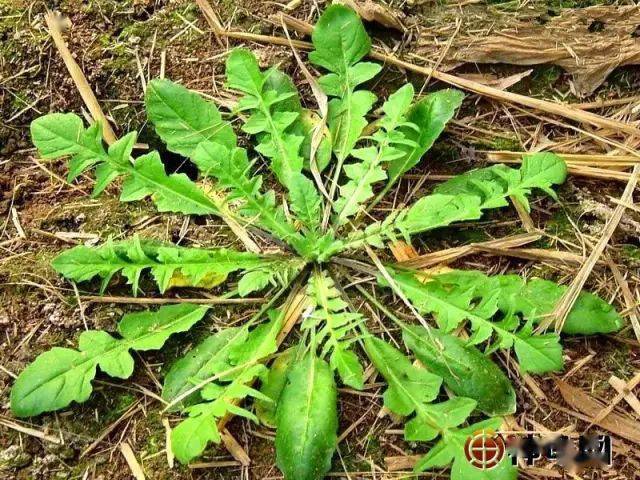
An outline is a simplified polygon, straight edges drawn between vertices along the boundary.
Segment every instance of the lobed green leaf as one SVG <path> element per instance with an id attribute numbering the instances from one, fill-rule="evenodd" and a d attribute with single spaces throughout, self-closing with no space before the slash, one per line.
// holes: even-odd
<path id="1" fill-rule="evenodd" d="M 248 332 L 248 326 L 229 329 L 210 337 L 190 352 L 182 359 L 174 364 L 168 375 L 163 392 L 163 398 L 169 401 L 174 401 L 205 382 L 209 382 L 205 386 L 183 399 L 179 406 L 187 405 L 184 411 L 189 415 L 172 432 L 172 449 L 179 461 L 184 464 L 201 455 L 209 442 L 220 443 L 221 437 L 216 423 L 227 414 L 239 415 L 257 421 L 255 415 L 247 410 L 238 406 L 239 401 L 247 397 L 251 397 L 264 401 L 270 401 L 269 397 L 249 386 L 256 378 L 265 374 L 266 368 L 260 362 L 277 350 L 277 337 L 283 325 L 283 312 L 270 311 L 270 321 Z"/>
<path id="2" fill-rule="evenodd" d="M 395 184 L 401 177 L 405 173 L 416 165 L 430 148 L 443 131 L 446 125 L 450 121 L 461 104 L 464 96 L 459 90 L 445 89 L 428 94 L 413 106 L 408 112 L 407 121 L 416 127 L 405 126 L 402 130 L 405 137 L 412 142 L 398 147 L 403 151 L 403 155 L 389 162 L 387 173 L 389 178 L 388 188 Z"/>
<path id="3" fill-rule="evenodd" d="M 364 370 L 356 355 L 350 348 L 355 339 L 346 338 L 348 334 L 365 320 L 360 313 L 347 311 L 348 305 L 342 298 L 333 280 L 326 271 L 319 270 L 314 273 L 309 282 L 307 292 L 313 304 L 314 310 L 305 319 L 301 328 L 305 330 L 313 330 L 318 344 L 324 343 L 322 355 L 330 354 L 330 366 L 337 371 L 343 383 L 359 390 L 364 387 Z"/>
<path id="4" fill-rule="evenodd" d="M 119 272 L 125 277 L 135 293 L 139 291 L 139 282 L 143 272 L 149 271 L 162 293 L 173 286 L 186 286 L 211 288 L 224 281 L 229 273 L 240 271 L 247 275 L 258 273 L 262 275 L 266 270 L 268 277 L 267 282 L 256 282 L 251 279 L 245 281 L 241 278 L 240 294 L 244 296 L 256 290 L 264 288 L 268 282 L 275 282 L 277 274 L 286 277 L 302 268 L 303 262 L 294 257 L 289 258 L 278 255 L 260 255 L 248 252 L 240 252 L 224 248 L 211 249 L 180 247 L 149 241 L 144 241 L 135 236 L 133 239 L 116 242 L 110 240 L 98 247 L 77 246 L 62 253 L 53 260 L 52 265 L 55 270 L 66 278 L 78 282 L 88 281 L 96 277 L 102 278 L 102 290 L 104 290 L 113 276 Z"/>
<path id="5" fill-rule="evenodd" d="M 376 95 L 366 90 L 354 90 L 357 86 L 373 78 L 382 69 L 378 64 L 365 62 L 357 63 L 370 51 L 371 42 L 358 15 L 352 9 L 336 4 L 327 8 L 317 22 L 312 35 L 314 50 L 309 53 L 309 60 L 313 63 L 327 69 L 330 73 L 319 79 L 319 83 L 327 95 L 335 97 L 329 102 L 327 123 L 331 134 L 333 150 L 340 163 L 350 154 L 367 123 L 365 117 L 376 100 Z"/>
<path id="6" fill-rule="evenodd" d="M 229 150 L 219 144 L 208 142 L 202 142 L 197 148 L 194 154 L 194 160 L 201 165 L 206 165 L 206 169 L 209 174 L 217 178 L 220 187 L 228 190 L 227 202 L 238 202 L 239 213 L 247 221 L 254 222 L 277 237 L 295 248 L 301 255 L 308 243 L 288 220 L 282 207 L 276 204 L 275 194 L 272 190 L 265 194 L 261 193 L 262 179 L 260 175 L 249 176 L 250 166 L 246 150 L 238 148 Z"/>
<path id="7" fill-rule="evenodd" d="M 116 338 L 103 331 L 87 330 L 80 335 L 78 350 L 56 347 L 38 356 L 18 377 L 11 391 L 11 407 L 13 414 L 19 417 L 27 417 L 64 408 L 74 401 L 79 403 L 87 400 L 92 392 L 92 381 L 96 374 L 97 367 L 109 375 L 120 378 L 128 378 L 133 372 L 134 360 L 128 350 L 144 351 L 160 349 L 171 334 L 188 330 L 206 314 L 207 307 L 188 304 L 164 306 L 156 311 L 125 314 L 117 327 L 122 338 Z"/>
<path id="8" fill-rule="evenodd" d="M 402 148 L 411 143 L 400 128 L 409 125 L 406 118 L 406 114 L 412 102 L 414 91 L 412 84 L 407 84 L 389 96 L 382 108 L 385 114 L 379 122 L 380 129 L 371 138 L 376 145 L 355 149 L 350 153 L 361 162 L 347 164 L 344 168 L 345 174 L 349 180 L 340 187 L 340 195 L 333 206 L 336 213 L 335 223 L 339 225 L 346 223 L 347 219 L 359 212 L 362 204 L 373 197 L 372 184 L 386 179 L 387 175 L 383 169 L 383 164 L 397 159 L 404 155 Z"/>
<path id="9" fill-rule="evenodd" d="M 230 88 L 241 91 L 246 95 L 239 100 L 239 108 L 252 113 L 243 126 L 244 131 L 255 136 L 258 140 L 257 151 L 271 159 L 271 167 L 281 184 L 288 188 L 292 211 L 305 226 L 313 230 L 319 226 L 321 198 L 312 181 L 302 173 L 304 161 L 300 150 L 306 136 L 299 134 L 301 127 L 294 127 L 300 121 L 301 109 L 297 91 L 285 75 L 273 69 L 262 72 L 254 55 L 246 49 L 235 49 L 230 53 L 226 64 L 227 84 Z"/>
<path id="10" fill-rule="evenodd" d="M 522 372 L 542 373 L 562 370 L 563 366 L 562 349 L 559 336 L 555 334 L 538 335 L 534 338 L 530 322 L 520 327 L 520 319 L 514 316 L 512 311 L 506 311 L 504 317 L 497 319 L 493 318 L 499 311 L 498 303 L 499 287 L 494 281 L 495 289 L 487 290 L 485 296 L 468 283 L 460 283 L 454 287 L 441 282 L 436 276 L 432 281 L 422 282 L 412 272 L 393 274 L 394 281 L 420 313 L 434 314 L 439 326 L 446 332 L 451 332 L 466 320 L 470 322 L 473 333 L 468 344 L 475 345 L 491 339 L 495 335 L 495 348 L 515 348 L 517 358 Z"/>
<path id="11" fill-rule="evenodd" d="M 441 274 L 436 277 L 437 282 L 450 291 L 464 289 L 473 293 L 475 298 L 485 298 L 497 294 L 497 308 L 505 315 L 519 315 L 537 325 L 552 312 L 568 288 L 547 280 L 536 278 L 526 280 L 518 275 L 487 275 L 478 271 L 469 271 L 455 270 Z M 603 299 L 592 293 L 583 291 L 579 295 L 563 327 L 562 334 L 585 334 L 612 333 L 622 328 L 624 322 L 613 306 Z"/>
<path id="12" fill-rule="evenodd" d="M 516 404 L 515 392 L 509 380 L 499 367 L 488 357 L 484 355 L 474 347 L 466 344 L 458 338 L 434 328 L 427 330 L 423 327 L 417 326 L 410 326 L 403 330 L 403 341 L 429 371 L 443 378 L 444 382 L 449 389 L 457 395 L 476 400 L 478 410 L 490 416 L 511 414 L 515 412 Z"/>
<path id="13" fill-rule="evenodd" d="M 498 465 L 490 469 L 482 469 L 472 465 L 466 457 L 465 445 L 469 437 L 476 435 L 481 432 L 488 434 L 498 431 L 501 424 L 501 418 L 492 418 L 468 426 L 451 431 L 431 448 L 427 454 L 414 467 L 414 472 L 421 472 L 425 470 L 445 467 L 453 462 L 451 469 L 451 480 L 516 480 L 518 476 L 518 469 L 511 465 L 511 458 L 506 454 Z"/>
<path id="14" fill-rule="evenodd" d="M 102 142 L 100 124 L 94 124 L 85 130 L 81 118 L 74 114 L 58 114 L 54 113 L 35 119 L 31 126 L 32 139 L 42 158 L 57 158 L 63 156 L 71 156 L 68 180 L 72 180 L 90 168 L 96 167 L 96 182 L 93 195 L 97 196 L 114 180 L 121 175 L 125 177 L 121 198 L 124 202 L 138 200 L 151 196 L 159 211 L 201 215 L 211 214 L 218 215 L 219 211 L 215 201 L 211 198 L 184 174 L 167 174 L 157 152 L 151 152 L 136 159 L 132 165 L 130 157 L 136 137 L 135 131 L 130 133 L 116 142 L 105 152 Z"/>
<path id="15" fill-rule="evenodd" d="M 509 196 L 516 197 L 527 209 L 529 206 L 527 198 L 535 187 L 555 196 L 550 186 L 563 182 L 566 176 L 566 166 L 562 159 L 552 154 L 535 154 L 524 158 L 522 166 L 519 170 L 500 165 L 474 170 L 455 177 L 436 187 L 431 195 L 424 196 L 409 207 L 392 213 L 382 222 L 375 222 L 364 229 L 352 232 L 342 246 L 343 249 L 356 248 L 366 244 L 381 247 L 385 239 L 395 241 L 399 236 L 409 240 L 411 235 L 447 226 L 456 222 L 480 219 L 485 210 L 507 206 Z"/>
<path id="16" fill-rule="evenodd" d="M 405 425 L 405 439 L 409 441 L 430 441 L 440 437 L 437 443 L 431 449 L 417 464 L 415 468 L 416 472 L 434 468 L 443 468 L 453 462 L 452 477 L 461 480 L 476 480 L 476 474 L 470 475 L 470 469 L 465 468 L 470 465 L 465 455 L 465 445 L 468 438 L 482 430 L 497 429 L 500 425 L 500 418 L 495 418 L 465 427 L 460 426 L 467 420 L 476 406 L 476 401 L 470 398 L 457 397 L 438 403 L 432 403 L 439 391 L 441 378 L 415 365 L 397 349 L 375 337 L 368 337 L 365 341 L 365 349 L 372 362 L 388 383 L 389 387 L 384 395 L 384 404 L 390 411 L 403 416 L 413 416 Z M 508 461 L 500 464 L 491 478 L 502 479 L 511 479 L 516 470 L 508 465 Z M 463 460 L 466 465 L 460 465 Z M 481 472 L 475 467 L 471 468 Z"/>

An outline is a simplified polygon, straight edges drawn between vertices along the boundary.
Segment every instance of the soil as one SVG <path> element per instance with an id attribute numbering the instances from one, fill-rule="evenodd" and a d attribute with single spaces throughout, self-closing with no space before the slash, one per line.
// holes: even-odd
<path id="1" fill-rule="evenodd" d="M 143 353 L 132 380 L 118 381 L 99 375 L 89 402 L 21 423 L 65 440 L 58 445 L 7 427 L 15 420 L 8 409 L 12 378 L 40 353 L 54 346 L 75 346 L 78 334 L 87 328 L 113 330 L 122 313 L 140 309 L 135 305 L 78 302 L 74 286 L 55 275 L 49 262 L 58 253 L 78 243 L 95 244 L 110 237 L 125 238 L 136 234 L 185 245 L 238 246 L 232 234 L 215 219 L 192 219 L 186 226 L 181 216 L 158 215 L 150 201 L 123 203 L 117 201 L 118 185 L 113 185 L 98 199 L 91 199 L 92 176 L 84 175 L 71 185 L 65 182 L 67 160 L 39 161 L 29 139 L 29 122 L 46 112 L 83 112 L 83 103 L 43 24 L 46 7 L 58 10 L 71 21 L 65 38 L 119 136 L 136 128 L 140 133 L 140 141 L 161 149 L 160 142 L 146 122 L 139 66 L 147 80 L 160 74 L 161 52 L 166 52 L 166 76 L 216 99 L 225 99 L 222 86 L 226 46 L 219 45 L 194 1 L 188 0 L 0 0 L 0 352 L 0 479 L 129 479 L 132 474 L 117 446 L 122 441 L 129 443 L 150 479 L 255 479 L 282 478 L 274 463 L 273 430 L 235 418 L 228 428 L 251 457 L 251 466 L 192 469 L 178 465 L 169 469 L 165 453 L 165 431 L 158 403 L 143 390 L 159 393 L 158 383 L 173 360 L 210 331 L 256 312 L 255 305 L 214 309 L 209 321 L 185 335 L 170 339 L 163 351 Z M 423 453 L 425 445 L 404 442 L 392 418 L 376 418 L 381 404 L 382 384 L 371 383 L 362 395 L 342 388 L 340 399 L 340 433 L 356 422 L 334 459 L 333 472 L 352 472 L 349 478 L 398 478 L 385 473 L 385 457 Z M 485 164 L 478 150 L 522 150 L 524 141 L 515 126 L 527 121 L 514 111 L 515 120 L 494 103 L 469 94 L 457 119 L 480 130 L 451 126 L 415 173 L 455 174 Z M 620 197 L 624 184 L 572 177 L 558 190 L 559 202 L 544 198 L 533 202 L 532 220 L 560 239 L 535 246 L 554 248 L 562 241 L 577 244 L 576 227 L 594 244 L 613 206 L 607 197 Z M 569 383 L 609 402 L 615 395 L 607 381 L 612 374 L 627 380 L 640 368 L 640 351 L 629 328 L 616 337 L 565 338 L 566 371 L 592 352 L 595 359 L 569 377 Z M 412 244 L 421 253 L 524 231 L 515 210 L 485 216 L 482 222 L 419 236 Z M 582 432 L 588 424 L 551 407 L 549 403 L 564 404 L 551 376 L 535 379 L 548 399 L 535 398 L 513 373 L 518 390 L 518 424 L 532 427 L 531 420 L 552 430 L 570 426 Z M 256 0 L 221 0 L 213 4 L 224 25 L 253 33 L 282 34 L 268 18 L 283 9 L 279 3 Z M 457 262 L 453 266 L 497 272 L 518 272 L 568 283 L 576 273 L 573 267 L 476 255 Z M 632 291 L 638 289 L 640 215 L 629 210 L 606 252 L 617 265 L 629 267 L 628 278 Z M 511 90 L 545 99 L 578 101 L 569 94 L 569 76 L 557 67 L 541 66 Z M 617 70 L 594 95 L 602 99 L 631 95 L 640 79 L 636 66 Z M 305 82 L 288 48 L 250 44 L 264 66 L 278 64 L 300 84 Z M 462 7 L 428 4 L 411 6 L 394 2 L 415 25 L 433 24 L 435 18 L 459 14 Z M 613 478 L 634 478 L 638 469 L 637 446 L 615 438 Z M 390 69 L 372 87 L 381 97 L 408 80 L 428 92 L 445 85 Z M 608 269 L 596 267 L 586 287 L 611 300 L 621 311 L 625 306 Z M 410 31 L 405 36 L 370 25 L 377 41 L 411 52 Z M 506 76 L 526 69 L 503 65 L 481 66 L 464 65 L 455 72 Z M 404 180 L 391 198 L 403 201 L 431 190 L 433 182 L 426 182 L 416 190 L 417 180 Z M 312 19 L 317 13 L 316 2 L 304 1 L 292 13 L 299 18 Z M 210 447 L 201 462 L 232 461 L 226 449 Z M 162 152 L 169 169 L 190 172 L 188 163 Z M 109 286 L 109 295 L 130 295 L 130 287 L 118 279 Z M 116 420 L 118 424 L 87 456 L 81 453 Z M 534 4 L 540 8 L 582 7 L 593 2 L 549 3 Z M 495 3 L 471 6 L 475 15 L 490 16 Z M 542 135 L 556 139 L 568 134 L 544 125 Z M 78 285 L 80 292 L 97 293 L 99 284 Z M 512 15 L 518 15 L 518 6 L 511 2 L 499 4 Z M 147 296 L 158 295 L 150 282 L 141 284 Z M 392 204 L 383 202 L 376 214 L 383 217 Z M 312 102 L 307 86 L 301 87 L 307 102 Z M 595 471 L 581 478 L 606 478 Z"/>

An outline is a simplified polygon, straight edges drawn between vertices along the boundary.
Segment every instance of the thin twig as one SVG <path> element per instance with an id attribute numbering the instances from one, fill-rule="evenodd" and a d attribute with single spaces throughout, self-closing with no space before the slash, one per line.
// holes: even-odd
<path id="1" fill-rule="evenodd" d="M 487 97 L 532 108 L 583 123 L 602 128 L 610 128 L 614 130 L 640 136 L 640 130 L 633 125 L 611 119 L 562 104 L 534 98 L 491 87 L 474 81 L 439 71 L 431 67 L 421 66 L 400 59 L 376 50 L 370 52 L 369 56 L 374 59 L 411 71 L 435 78 L 449 84 Z M 313 30 L 313 26 L 302 21 L 281 13 L 281 18 L 288 26 L 302 34 L 309 35 Z M 248 36 L 242 32 L 218 32 L 233 38 L 238 38 L 236 34 L 244 34 L 242 39 L 257 41 L 268 41 L 275 44 L 281 44 L 281 38 L 258 35 L 252 39 L 250 33 Z M 309 42 L 299 42 L 296 48 L 307 49 L 313 48 Z"/>
<path id="2" fill-rule="evenodd" d="M 103 132 L 103 136 L 106 142 L 112 145 L 116 140 L 116 136 L 101 108 L 98 101 L 89 84 L 82 70 L 74 59 L 65 42 L 62 35 L 59 18 L 54 12 L 48 11 L 45 17 L 47 28 L 81 96 L 83 100 L 94 120 L 100 122 Z"/>
<path id="3" fill-rule="evenodd" d="M 219 305 L 232 304 L 254 304 L 264 302 L 264 298 L 223 298 L 219 297 L 215 298 L 143 298 L 120 296 L 101 296 L 88 295 L 79 297 L 84 301 L 96 303 L 110 303 L 133 304 L 141 304 L 145 305 L 150 304 L 161 304 L 188 303 L 199 304 Z"/>
<path id="4" fill-rule="evenodd" d="M 571 310 L 590 274 L 597 262 L 604 252 L 625 211 L 624 203 L 630 203 L 640 175 L 640 164 L 636 164 L 633 169 L 632 175 L 620 199 L 621 203 L 617 205 L 605 226 L 602 234 L 596 245 L 586 261 L 580 269 L 574 280 L 557 305 L 554 311 L 554 314 L 546 319 L 539 325 L 538 329 L 543 330 L 547 328 L 555 321 L 555 330 L 560 333 L 568 315 Z"/>

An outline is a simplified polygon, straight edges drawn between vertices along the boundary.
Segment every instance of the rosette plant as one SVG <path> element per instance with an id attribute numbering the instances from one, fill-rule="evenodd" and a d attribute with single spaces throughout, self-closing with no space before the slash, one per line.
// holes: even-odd
<path id="1" fill-rule="evenodd" d="M 43 159 L 70 157 L 68 180 L 95 169 L 94 197 L 116 180 L 122 180 L 120 199 L 126 203 L 150 198 L 160 213 L 221 217 L 242 240 L 247 251 L 167 245 L 139 237 L 91 246 L 78 246 L 60 254 L 52 263 L 58 273 L 78 283 L 100 278 L 104 292 L 115 275 L 122 275 L 138 294 L 141 275 L 150 275 L 160 292 L 182 287 L 210 288 L 229 284 L 229 296 L 243 296 L 266 289 L 268 302 L 248 322 L 214 333 L 169 366 L 163 385 L 164 411 L 182 417 L 172 430 L 171 445 L 177 459 L 184 464 L 202 455 L 209 444 L 221 442 L 220 422 L 236 414 L 276 429 L 277 464 L 288 480 L 320 479 L 329 471 L 337 444 L 338 414 L 337 383 L 361 390 L 367 381 L 363 366 L 369 364 L 387 385 L 382 399 L 387 410 L 404 419 L 406 440 L 424 443 L 425 456 L 416 466 L 416 471 L 451 466 L 452 479 L 515 479 L 516 471 L 506 459 L 490 471 L 478 470 L 465 459 L 464 443 L 476 431 L 500 428 L 502 417 L 516 411 L 516 396 L 510 380 L 491 356 L 512 351 L 520 373 L 538 374 L 563 370 L 561 335 L 536 331 L 536 327 L 554 308 L 566 288 L 547 280 L 446 269 L 424 273 L 380 261 L 374 250 L 432 230 L 481 218 L 486 210 L 508 207 L 512 198 L 528 210 L 530 196 L 540 192 L 555 198 L 553 187 L 565 181 L 566 166 L 558 156 L 548 153 L 526 155 L 518 169 L 500 165 L 473 170 L 438 185 L 428 194 L 376 221 L 368 213 L 428 151 L 463 101 L 461 92 L 443 89 L 417 99 L 412 84 L 406 84 L 379 103 L 376 95 L 362 86 L 381 72 L 381 65 L 363 60 L 372 44 L 357 14 L 337 4 L 324 11 L 314 30 L 309 62 L 323 74 L 316 82 L 329 100 L 318 112 L 304 107 L 292 79 L 275 68 L 263 70 L 250 50 L 231 50 L 226 61 L 226 87 L 239 95 L 235 108 L 223 117 L 216 105 L 168 79 L 150 81 L 146 94 L 147 116 L 169 151 L 185 156 L 198 167 L 199 177 L 195 182 L 182 173 L 168 174 L 157 151 L 132 158 L 135 131 L 104 149 L 99 123 L 88 127 L 74 114 L 53 113 L 36 119 L 31 127 L 33 141 Z M 135 370 L 132 352 L 160 349 L 169 336 L 184 332 L 207 317 L 208 306 L 179 304 L 123 315 L 115 333 L 91 330 L 80 333 L 77 349 L 56 347 L 40 355 L 18 376 L 11 393 L 11 409 L 17 417 L 30 417 L 88 400 L 97 371 L 124 380 Z M 592 293 L 582 292 L 563 327 L 564 334 L 593 334 L 620 329 L 622 320 L 611 306 Z M 281 351 L 282 331 L 291 328 L 290 303 L 282 300 L 297 293 L 304 306 L 297 343 Z M 361 303 L 368 303 L 401 333 L 401 342 L 374 330 Z M 402 300 L 415 321 L 384 306 L 375 294 L 386 289 Z M 351 268 L 370 273 L 370 288 L 344 281 L 338 273 Z M 257 246 L 248 231 L 273 245 L 266 253 Z M 270 171 L 256 173 L 256 162 L 265 161 Z M 238 134 L 246 138 L 247 149 L 238 145 Z M 267 191 L 265 183 L 279 188 Z"/>

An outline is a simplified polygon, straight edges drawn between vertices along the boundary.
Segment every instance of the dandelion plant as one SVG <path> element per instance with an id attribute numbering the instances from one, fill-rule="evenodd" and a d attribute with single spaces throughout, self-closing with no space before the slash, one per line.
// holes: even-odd
<path id="1" fill-rule="evenodd" d="M 150 81 L 145 97 L 148 118 L 169 151 L 184 156 L 196 165 L 200 176 L 194 181 L 181 172 L 168 174 L 158 151 L 134 157 L 135 131 L 105 149 L 99 123 L 86 127 L 76 114 L 51 113 L 35 120 L 31 127 L 33 141 L 43 159 L 70 158 L 68 181 L 95 170 L 94 197 L 118 179 L 121 202 L 151 200 L 161 213 L 220 217 L 247 240 L 253 234 L 272 245 L 266 254 L 250 241 L 247 250 L 178 246 L 138 237 L 73 248 L 55 258 L 53 268 L 72 282 L 100 281 L 104 292 L 115 277 L 124 277 L 138 296 L 142 277 L 153 279 L 159 292 L 185 287 L 208 289 L 226 284 L 229 296 L 243 297 L 264 289 L 268 302 L 248 322 L 217 331 L 170 365 L 162 391 L 166 414 L 181 417 L 172 430 L 171 444 L 177 460 L 185 464 L 202 455 L 210 445 L 221 442 L 219 422 L 237 414 L 275 429 L 276 463 L 288 480 L 320 479 L 329 471 L 337 447 L 338 385 L 360 390 L 373 379 L 364 374 L 370 364 L 385 383 L 383 406 L 403 419 L 405 440 L 424 443 L 425 454 L 415 471 L 451 466 L 452 479 L 512 479 L 517 472 L 506 459 L 490 471 L 479 470 L 466 460 L 463 449 L 466 439 L 477 430 L 499 428 L 503 417 L 516 411 L 515 392 L 509 378 L 493 358 L 502 352 L 511 355 L 520 373 L 539 374 L 563 370 L 561 335 L 537 331 L 536 326 L 552 311 L 566 288 L 547 280 L 447 269 L 425 273 L 382 262 L 374 251 L 432 230 L 478 219 L 488 210 L 507 208 L 513 199 L 528 211 L 530 198 L 541 193 L 556 199 L 554 187 L 566 179 L 566 165 L 553 153 L 526 154 L 519 169 L 500 165 L 473 170 L 439 184 L 429 193 L 375 221 L 373 207 L 424 157 L 464 99 L 458 90 L 440 90 L 419 98 L 408 83 L 381 101 L 365 85 L 381 71 L 381 65 L 364 60 L 372 44 L 357 14 L 336 4 L 324 11 L 315 28 L 309 62 L 322 75 L 316 80 L 328 98 L 327 110 L 304 107 L 292 79 L 274 67 L 263 70 L 250 50 L 231 50 L 226 61 L 226 87 L 237 95 L 236 107 L 223 116 L 215 104 L 165 78 Z M 207 317 L 207 306 L 179 304 L 122 316 L 115 333 L 91 330 L 81 333 L 77 349 L 56 347 L 40 355 L 18 377 L 10 394 L 13 414 L 23 418 L 61 409 L 89 399 L 97 370 L 116 378 L 131 377 L 135 365 L 131 351 L 160 350 L 169 336 L 180 334 Z M 594 294 L 582 292 L 564 325 L 563 334 L 595 334 L 619 330 L 622 320 L 612 307 Z M 300 286 L 307 306 L 295 334 L 282 343 L 280 335 L 288 319 L 283 300 L 294 284 Z M 387 289 L 409 307 L 412 321 L 377 300 Z M 335 274 L 350 270 L 375 272 L 373 284 L 364 287 Z M 395 339 L 378 333 L 369 315 L 375 311 L 401 334 Z M 258 174 L 257 162 L 269 166 Z"/>

